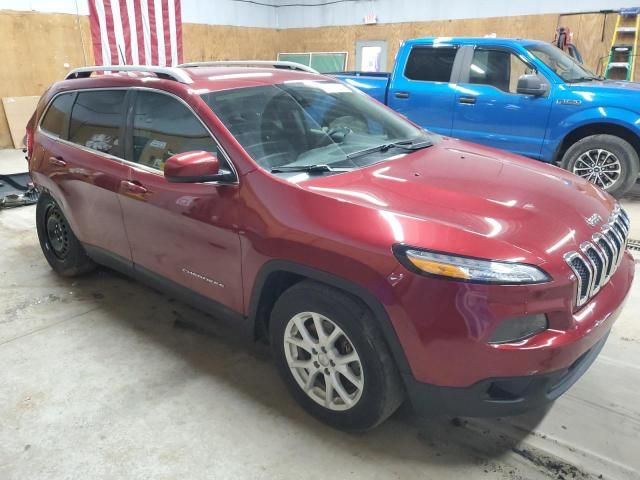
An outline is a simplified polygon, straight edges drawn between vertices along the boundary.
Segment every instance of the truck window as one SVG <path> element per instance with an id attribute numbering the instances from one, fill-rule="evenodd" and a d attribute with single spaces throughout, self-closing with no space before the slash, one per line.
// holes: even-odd
<path id="1" fill-rule="evenodd" d="M 56 137 L 66 138 L 66 132 L 63 131 L 66 124 L 66 118 L 71 108 L 73 97 L 73 93 L 68 93 L 57 96 L 48 109 L 41 124 L 41 128 L 49 134 Z"/>
<path id="2" fill-rule="evenodd" d="M 120 157 L 122 156 L 121 148 L 120 129 L 122 122 L 122 111 L 126 90 L 96 90 L 92 91 L 79 92 L 72 109 L 69 130 L 69 141 L 97 151 Z"/>
<path id="3" fill-rule="evenodd" d="M 469 72 L 469 83 L 493 86 L 502 91 L 512 93 L 517 93 L 517 82 L 521 75 L 533 73 L 533 69 L 526 64 L 516 55 L 508 51 L 500 50 L 475 49 Z"/>
<path id="4" fill-rule="evenodd" d="M 451 77 L 452 70 L 457 51 L 456 47 L 413 47 L 408 58 L 404 73 L 407 78 L 413 80 L 435 82 L 449 82 Z"/>

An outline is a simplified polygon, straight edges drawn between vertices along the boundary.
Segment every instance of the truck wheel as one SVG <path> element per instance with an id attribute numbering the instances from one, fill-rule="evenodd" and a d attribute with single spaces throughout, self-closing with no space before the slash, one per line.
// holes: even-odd
<path id="1" fill-rule="evenodd" d="M 95 264 L 87 255 L 81 244 L 74 234 L 56 202 L 49 194 L 42 192 L 39 197 L 36 209 L 37 232 L 41 248 L 47 261 L 55 272 L 63 276 L 72 277 L 94 270 Z"/>
<path id="2" fill-rule="evenodd" d="M 341 291 L 313 281 L 303 281 L 293 286 L 283 293 L 277 301 L 271 314 L 270 329 L 271 344 L 278 369 L 289 389 L 298 402 L 312 415 L 335 428 L 347 431 L 365 431 L 381 423 L 397 409 L 405 398 L 404 388 L 391 355 L 368 309 Z"/>
<path id="3" fill-rule="evenodd" d="M 605 134 L 599 134 L 586 137 L 573 144 L 567 151 L 562 160 L 562 167 L 569 171 L 588 180 L 606 191 L 616 198 L 622 197 L 634 184 L 638 178 L 639 168 L 638 154 L 631 144 L 619 137 Z"/>

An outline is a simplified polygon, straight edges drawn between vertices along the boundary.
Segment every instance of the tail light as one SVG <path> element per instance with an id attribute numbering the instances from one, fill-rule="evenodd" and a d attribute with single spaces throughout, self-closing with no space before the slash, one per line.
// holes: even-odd
<path id="1" fill-rule="evenodd" d="M 27 127 L 26 132 L 26 148 L 27 160 L 29 161 L 31 158 L 33 152 L 34 144 L 34 129 L 30 127 Z"/>

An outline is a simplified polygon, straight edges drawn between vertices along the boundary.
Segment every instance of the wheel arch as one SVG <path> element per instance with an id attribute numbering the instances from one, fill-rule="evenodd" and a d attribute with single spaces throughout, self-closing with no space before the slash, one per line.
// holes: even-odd
<path id="1" fill-rule="evenodd" d="M 581 125 L 568 132 L 563 138 L 556 149 L 553 158 L 553 163 L 560 164 L 565 154 L 570 147 L 578 141 L 591 135 L 604 134 L 612 135 L 623 139 L 631 144 L 640 158 L 640 136 L 630 128 L 616 123 L 602 122 L 594 122 Z"/>
<path id="2" fill-rule="evenodd" d="M 321 270 L 284 260 L 271 260 L 264 265 L 257 275 L 251 295 L 248 312 L 249 318 L 254 326 L 254 337 L 258 340 L 268 340 L 268 334 L 270 314 L 277 299 L 286 289 L 303 280 L 313 280 L 345 292 L 370 310 L 392 354 L 398 369 L 403 374 L 410 373 L 410 367 L 395 330 L 385 309 L 378 299 L 367 289 L 351 281 Z"/>

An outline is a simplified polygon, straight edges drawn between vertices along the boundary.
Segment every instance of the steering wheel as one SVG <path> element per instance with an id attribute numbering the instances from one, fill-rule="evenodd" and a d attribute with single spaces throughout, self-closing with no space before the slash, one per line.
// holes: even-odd
<path id="1" fill-rule="evenodd" d="M 325 133 L 336 143 L 342 143 L 348 134 L 352 133 L 352 129 L 344 125 L 338 125 L 328 129 Z"/>

